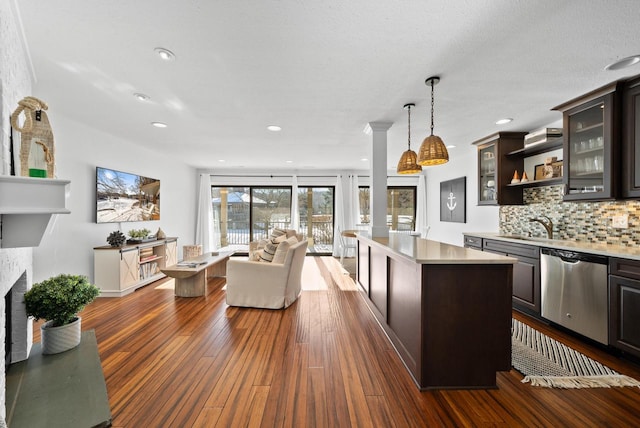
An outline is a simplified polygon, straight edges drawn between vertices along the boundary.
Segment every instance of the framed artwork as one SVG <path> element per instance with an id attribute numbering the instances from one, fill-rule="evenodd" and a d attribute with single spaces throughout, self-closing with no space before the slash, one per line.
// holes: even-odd
<path id="1" fill-rule="evenodd" d="M 559 160 L 551 163 L 550 165 L 539 164 L 535 166 L 534 175 L 534 180 L 539 180 L 551 178 L 555 178 L 562 177 L 563 173 L 563 161 Z"/>
<path id="2" fill-rule="evenodd" d="M 455 179 L 441 182 L 440 185 L 440 221 L 466 223 L 466 176 Z"/>

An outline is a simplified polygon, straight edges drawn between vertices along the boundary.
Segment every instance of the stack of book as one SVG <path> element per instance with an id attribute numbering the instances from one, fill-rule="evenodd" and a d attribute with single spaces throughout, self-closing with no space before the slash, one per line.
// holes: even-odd
<path id="1" fill-rule="evenodd" d="M 152 263 L 148 263 L 142 264 L 140 266 L 140 277 L 141 279 L 145 279 L 150 277 L 158 273 L 159 271 L 157 262 L 150 262 Z"/>
<path id="2" fill-rule="evenodd" d="M 153 251 L 153 247 L 148 247 L 150 248 L 141 248 L 139 251 L 139 255 L 141 263 L 142 262 L 152 259 L 156 257 Z"/>

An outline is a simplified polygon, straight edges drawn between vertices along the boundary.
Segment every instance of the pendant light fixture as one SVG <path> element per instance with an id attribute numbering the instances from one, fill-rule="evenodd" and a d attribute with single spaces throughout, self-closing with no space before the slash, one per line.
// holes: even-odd
<path id="1" fill-rule="evenodd" d="M 404 109 L 408 111 L 408 150 L 403 153 L 398 163 L 397 168 L 397 174 L 413 174 L 422 172 L 422 167 L 417 164 L 417 154 L 412 150 L 410 146 L 411 140 L 411 108 L 416 105 L 412 103 L 404 104 Z"/>
<path id="2" fill-rule="evenodd" d="M 424 139 L 420 148 L 417 163 L 423 166 L 431 166 L 443 164 L 449 162 L 449 157 L 448 152 L 441 138 L 433 134 L 434 122 L 434 86 L 441 80 L 436 75 L 425 80 L 425 84 L 431 87 L 431 134 Z"/>

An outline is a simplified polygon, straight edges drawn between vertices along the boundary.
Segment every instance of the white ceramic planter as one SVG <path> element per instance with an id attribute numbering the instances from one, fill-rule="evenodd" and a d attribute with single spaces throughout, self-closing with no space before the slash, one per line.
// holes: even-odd
<path id="1" fill-rule="evenodd" d="M 81 340 L 81 318 L 77 317 L 76 321 L 59 327 L 50 327 L 52 321 L 48 321 L 41 326 L 41 338 L 42 354 L 55 354 L 67 351 L 79 345 Z"/>

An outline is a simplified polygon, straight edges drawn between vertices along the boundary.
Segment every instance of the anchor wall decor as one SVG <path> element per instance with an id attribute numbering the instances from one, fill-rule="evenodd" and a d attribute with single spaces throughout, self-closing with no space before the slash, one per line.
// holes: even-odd
<path id="1" fill-rule="evenodd" d="M 440 187 L 440 199 L 441 203 L 440 212 L 440 221 L 466 223 L 466 177 L 459 178 L 447 181 L 441 182 Z"/>

